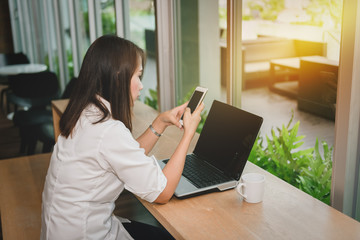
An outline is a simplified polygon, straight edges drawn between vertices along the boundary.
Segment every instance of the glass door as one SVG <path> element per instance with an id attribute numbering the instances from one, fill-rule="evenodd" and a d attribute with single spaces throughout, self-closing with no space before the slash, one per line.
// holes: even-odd
<path id="1" fill-rule="evenodd" d="M 330 205 L 330 194 L 335 126 L 335 112 L 340 105 L 336 104 L 341 31 L 342 0 L 326 1 L 261 0 L 257 1 L 244 0 L 242 7 L 242 23 L 243 71 L 242 108 L 264 117 L 259 141 L 255 144 L 253 158 L 248 159 L 266 170 L 324 202 Z"/>
<path id="2" fill-rule="evenodd" d="M 226 22 L 226 0 L 178 0 L 175 5 L 175 57 L 176 87 L 175 91 L 176 95 L 176 103 L 178 105 L 188 100 L 196 86 L 201 86 L 209 89 L 204 101 L 206 107 L 203 118 L 205 121 L 206 115 L 214 99 L 226 102 L 226 82 L 224 74 L 226 70 L 222 58 L 225 58 L 226 46 L 226 36 L 224 27 Z"/>

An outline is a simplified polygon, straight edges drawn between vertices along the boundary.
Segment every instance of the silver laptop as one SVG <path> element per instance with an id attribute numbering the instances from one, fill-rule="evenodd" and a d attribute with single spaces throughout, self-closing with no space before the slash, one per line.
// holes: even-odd
<path id="1" fill-rule="evenodd" d="M 183 173 L 174 195 L 179 198 L 184 198 L 215 191 L 222 191 L 236 187 L 238 181 L 242 173 L 263 121 L 262 117 L 256 115 L 229 105 L 218 101 L 214 100 L 203 128 L 193 153 L 187 155 Z M 167 164 L 168 158 L 159 162 L 162 168 Z"/>

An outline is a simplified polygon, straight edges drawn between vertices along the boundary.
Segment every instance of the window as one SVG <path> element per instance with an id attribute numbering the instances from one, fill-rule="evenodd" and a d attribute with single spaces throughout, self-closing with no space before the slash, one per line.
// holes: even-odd
<path id="1" fill-rule="evenodd" d="M 226 12 L 226 1 L 210 0 L 189 0 L 183 1 L 176 1 L 175 8 L 175 49 L 176 83 L 176 104 L 182 103 L 188 100 L 196 86 L 200 85 L 209 88 L 207 95 L 204 100 L 207 111 L 211 106 L 214 99 L 226 101 L 226 80 L 221 75 L 226 71 L 225 67 L 221 65 L 224 61 L 222 61 L 224 49 L 226 53 L 226 39 L 222 38 L 224 30 L 220 25 L 219 12 Z M 222 21 L 225 20 L 223 15 Z"/>
<path id="2" fill-rule="evenodd" d="M 158 95 L 157 72 L 157 52 L 155 32 L 156 25 L 155 22 L 155 15 L 154 0 L 129 0 L 129 20 L 128 18 L 129 25 L 129 36 L 125 37 L 132 41 L 136 44 L 141 48 L 145 50 L 147 56 L 146 63 L 142 79 L 143 87 L 142 93 L 140 97 L 140 100 L 151 106 L 156 109 L 158 109 Z"/>

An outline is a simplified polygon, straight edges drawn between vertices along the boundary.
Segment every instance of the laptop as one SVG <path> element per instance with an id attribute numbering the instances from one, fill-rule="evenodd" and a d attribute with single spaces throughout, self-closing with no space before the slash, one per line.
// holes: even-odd
<path id="1" fill-rule="evenodd" d="M 185 198 L 215 191 L 222 191 L 234 188 L 240 178 L 263 121 L 262 117 L 221 102 L 214 99 L 207 118 L 193 153 L 187 155 L 186 158 L 184 170 L 174 195 L 179 198 Z M 169 159 L 158 161 L 162 169 L 165 166 Z"/>

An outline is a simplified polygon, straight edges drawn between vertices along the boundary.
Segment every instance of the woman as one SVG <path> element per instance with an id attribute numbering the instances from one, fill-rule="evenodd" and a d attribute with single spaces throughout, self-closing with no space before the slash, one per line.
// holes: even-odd
<path id="1" fill-rule="evenodd" d="M 200 113 L 205 106 L 201 105 L 192 115 L 185 104 L 158 115 L 147 130 L 136 141 L 131 134 L 132 125 L 131 121 L 132 107 L 139 96 L 142 85 L 140 79 L 143 71 L 144 57 L 143 51 L 130 41 L 114 36 L 108 35 L 99 38 L 91 45 L 86 54 L 77 80 L 71 93 L 69 103 L 60 121 L 60 129 L 61 133 L 54 148 L 47 175 L 43 193 L 41 239 L 128 239 L 139 238 L 135 234 L 142 233 L 149 239 L 155 238 L 160 239 L 165 236 L 151 235 L 154 229 L 145 232 L 148 226 L 141 229 L 134 223 L 117 217 L 112 214 L 115 206 L 115 201 L 121 192 L 125 189 L 150 202 L 165 203 L 171 198 L 179 181 L 184 166 L 185 158 L 189 145 L 200 120 Z M 184 112 L 183 135 L 176 149 L 165 168 L 161 170 L 155 158 L 147 156 L 167 126 L 174 125 L 183 128 L 179 122 L 180 117 Z"/>

